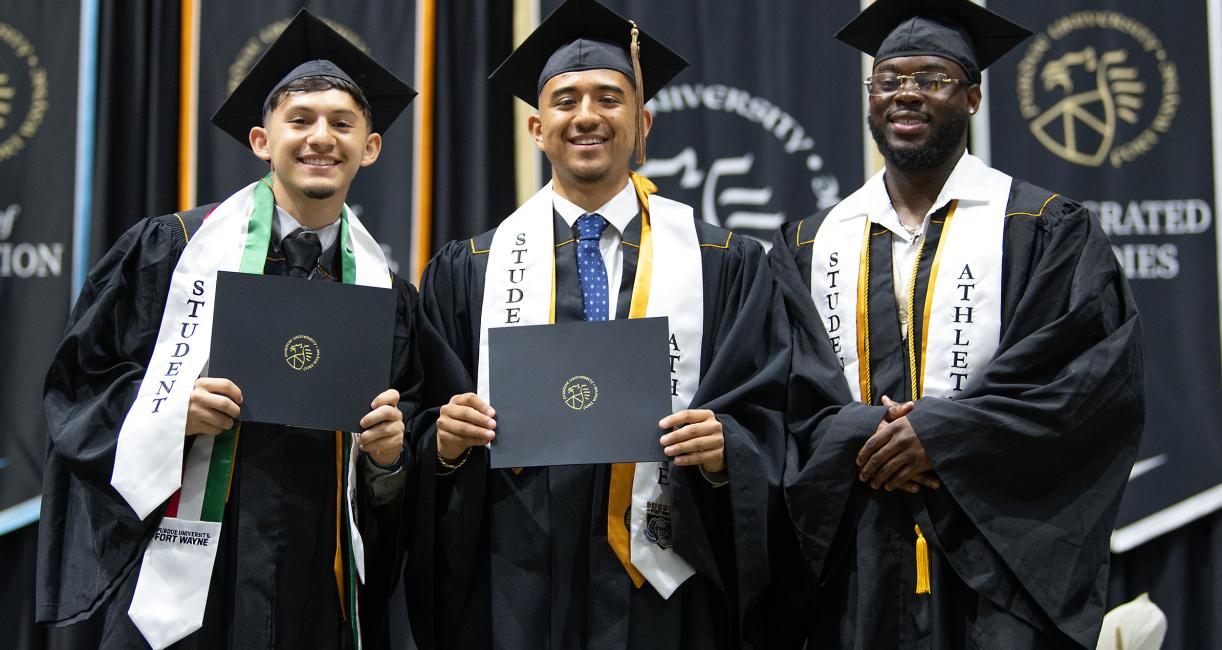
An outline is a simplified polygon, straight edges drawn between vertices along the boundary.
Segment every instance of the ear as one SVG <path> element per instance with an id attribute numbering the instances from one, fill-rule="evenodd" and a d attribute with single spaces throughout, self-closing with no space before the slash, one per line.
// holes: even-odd
<path id="1" fill-rule="evenodd" d="M 968 88 L 966 94 L 969 114 L 975 114 L 979 109 L 980 104 L 982 100 L 982 92 L 980 84 L 974 84 Z"/>
<path id="2" fill-rule="evenodd" d="M 368 166 L 374 163 L 378 159 L 382 145 L 382 138 L 380 134 L 376 133 L 372 133 L 367 136 L 363 155 L 361 161 L 361 166 Z"/>
<path id="3" fill-rule="evenodd" d="M 539 114 L 532 114 L 527 121 L 527 129 L 536 146 L 540 151 L 544 151 L 544 144 L 542 130 L 542 122 Z"/>
<path id="4" fill-rule="evenodd" d="M 647 138 L 652 126 L 652 113 L 646 108 L 642 113 L 642 127 L 644 130 L 645 137 Z"/>
<path id="5" fill-rule="evenodd" d="M 248 137 L 249 143 L 252 150 L 258 158 L 267 161 L 271 161 L 271 153 L 269 143 L 269 138 L 267 130 L 260 126 L 252 127 Z"/>

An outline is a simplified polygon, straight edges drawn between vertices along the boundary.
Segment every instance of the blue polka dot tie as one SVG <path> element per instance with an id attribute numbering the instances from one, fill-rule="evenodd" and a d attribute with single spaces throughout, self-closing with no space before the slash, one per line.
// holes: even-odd
<path id="1" fill-rule="evenodd" d="M 577 221 L 578 236 L 577 251 L 578 275 L 582 291 L 584 312 L 584 320 L 589 321 L 608 321 L 608 279 L 606 266 L 602 257 L 599 244 L 603 232 L 609 223 L 599 214 L 587 214 L 580 217 Z"/>

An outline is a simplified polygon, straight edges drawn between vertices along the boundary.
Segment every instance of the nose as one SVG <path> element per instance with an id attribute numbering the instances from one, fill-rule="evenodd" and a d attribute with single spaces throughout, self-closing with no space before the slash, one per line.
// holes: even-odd
<path id="1" fill-rule="evenodd" d="M 597 128 L 599 117 L 599 113 L 595 110 L 594 99 L 590 97 L 586 97 L 581 100 L 573 120 L 574 126 L 583 130 Z"/>
<path id="2" fill-rule="evenodd" d="M 895 93 L 895 97 L 898 98 L 902 95 L 905 96 L 915 96 L 919 99 L 922 95 L 915 80 L 910 77 L 902 77 L 900 80 L 900 87 Z"/>
<path id="3" fill-rule="evenodd" d="M 321 116 L 312 126 L 307 136 L 307 143 L 312 147 L 316 149 L 323 150 L 327 149 L 334 145 L 334 135 L 328 120 Z"/>

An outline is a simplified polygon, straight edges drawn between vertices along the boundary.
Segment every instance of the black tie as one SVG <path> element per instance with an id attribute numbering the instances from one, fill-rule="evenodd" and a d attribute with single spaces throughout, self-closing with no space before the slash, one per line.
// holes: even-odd
<path id="1" fill-rule="evenodd" d="M 321 244 L 316 233 L 301 229 L 297 229 L 283 240 L 281 246 L 286 256 L 287 276 L 298 278 L 308 278 L 317 264 L 321 251 Z"/>

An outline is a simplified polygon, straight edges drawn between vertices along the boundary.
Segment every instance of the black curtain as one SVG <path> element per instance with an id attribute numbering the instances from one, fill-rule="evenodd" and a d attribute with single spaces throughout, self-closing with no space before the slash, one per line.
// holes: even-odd
<path id="1" fill-rule="evenodd" d="M 513 134 L 526 126 L 513 123 L 512 95 L 488 83 L 487 77 L 512 50 L 512 3 L 504 0 L 474 0 L 461 2 L 438 1 L 436 8 L 437 37 L 435 66 L 436 84 L 434 97 L 422 97 L 417 101 L 432 101 L 434 106 L 433 202 L 430 251 L 434 252 L 450 240 L 468 238 L 487 230 L 509 215 L 516 208 Z"/>
<path id="2" fill-rule="evenodd" d="M 177 152 L 178 148 L 180 3 L 152 0 L 100 3 L 97 51 L 97 93 L 92 225 L 88 242 L 90 266 L 97 261 L 123 232 L 144 217 L 174 211 L 177 206 Z M 98 647 L 96 630 L 82 624 L 65 629 L 47 629 L 34 624 L 34 584 L 37 525 L 31 525 L 0 537 L 0 647 L 30 649 L 70 649 Z M 31 382 L 40 385 L 45 366 L 31 369 Z M 75 15 L 66 18 L 63 28 L 75 31 L 79 21 Z"/>
<path id="3" fill-rule="evenodd" d="M 127 229 L 143 218 L 175 211 L 179 207 L 177 182 L 180 69 L 180 3 L 153 0 L 100 3 L 99 12 L 96 150 L 94 165 L 93 222 L 90 239 L 90 263 L 96 262 Z"/>

